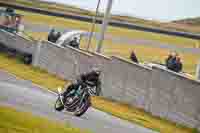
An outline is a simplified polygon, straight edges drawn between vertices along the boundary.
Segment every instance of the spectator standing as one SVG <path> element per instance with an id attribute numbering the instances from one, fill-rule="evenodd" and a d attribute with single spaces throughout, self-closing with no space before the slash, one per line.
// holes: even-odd
<path id="1" fill-rule="evenodd" d="M 140 63 L 139 62 L 134 51 L 132 51 L 130 57 L 131 60 L 136 63 Z"/>
<path id="2" fill-rule="evenodd" d="M 60 33 L 62 32 L 57 32 L 55 39 L 55 42 L 60 38 L 62 34 Z"/>
<path id="3" fill-rule="evenodd" d="M 166 60 L 166 67 L 171 70 L 174 71 L 174 70 L 176 66 L 176 59 L 177 53 L 173 52 L 172 53 L 171 52 Z"/>
<path id="4" fill-rule="evenodd" d="M 70 46 L 75 48 L 79 48 L 79 45 L 77 37 L 74 37 L 72 41 L 69 42 L 69 44 Z"/>
<path id="5" fill-rule="evenodd" d="M 175 72 L 181 72 L 182 71 L 182 67 L 183 65 L 180 57 L 178 55 L 176 58 L 176 63 Z"/>
<path id="6" fill-rule="evenodd" d="M 181 59 L 177 53 L 176 52 L 172 52 L 174 53 L 169 54 L 168 58 L 166 60 L 166 67 L 170 70 L 174 71 L 175 72 L 181 72 L 182 70 L 182 63 Z"/>
<path id="7" fill-rule="evenodd" d="M 48 41 L 55 43 L 56 41 L 56 33 L 55 29 L 51 29 L 51 30 L 48 35 Z"/>
<path id="8" fill-rule="evenodd" d="M 165 64 L 168 69 L 169 67 L 169 59 L 170 61 L 173 57 L 172 53 L 169 53 L 169 54 L 166 60 L 165 59 Z"/>
<path id="9" fill-rule="evenodd" d="M 15 22 L 15 27 L 17 32 L 18 32 L 20 24 L 21 24 L 21 16 L 18 16 L 14 19 L 16 19 Z"/>

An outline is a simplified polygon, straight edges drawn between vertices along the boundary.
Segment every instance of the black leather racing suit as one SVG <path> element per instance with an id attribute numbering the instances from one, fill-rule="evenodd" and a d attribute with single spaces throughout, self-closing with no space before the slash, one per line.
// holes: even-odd
<path id="1" fill-rule="evenodd" d="M 72 84 L 67 88 L 63 94 L 64 98 L 68 93 L 69 92 L 73 89 L 76 89 L 77 90 L 79 86 L 82 82 L 87 83 L 89 82 L 91 84 L 88 84 L 92 87 L 96 87 L 95 86 L 100 89 L 97 90 L 101 90 L 101 82 L 99 78 L 100 75 L 99 75 L 94 72 L 88 72 L 90 73 L 85 73 L 80 75 L 78 78 L 76 83 Z"/>

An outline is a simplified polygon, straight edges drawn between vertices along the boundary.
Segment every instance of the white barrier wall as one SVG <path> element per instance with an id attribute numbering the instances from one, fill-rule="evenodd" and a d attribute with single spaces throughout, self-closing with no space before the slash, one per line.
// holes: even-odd
<path id="1" fill-rule="evenodd" d="M 151 97 L 151 111 L 154 115 L 166 118 L 175 122 L 181 123 L 189 126 L 198 128 L 200 123 L 200 103 L 199 105 L 200 97 L 200 81 L 191 80 L 184 76 L 173 72 L 168 70 L 165 70 L 160 68 L 154 67 L 153 70 L 152 86 Z"/>
<path id="2" fill-rule="evenodd" d="M 48 70 L 48 72 L 55 74 L 65 79 L 73 79 L 78 75 L 83 72 L 88 72 L 91 64 L 90 62 L 92 61 L 90 59 L 92 55 L 88 54 L 76 49 L 69 47 L 66 48 L 57 46 L 51 42 L 43 41 L 40 48 L 40 54 L 38 57 L 38 64 L 35 64 L 35 65 Z"/>
<path id="3" fill-rule="evenodd" d="M 102 81 L 106 83 L 105 89 L 104 87 L 106 97 L 110 97 L 112 99 L 119 100 L 117 101 L 128 103 L 135 106 L 142 108 L 148 111 L 149 105 L 150 100 L 149 97 L 151 82 L 152 71 L 151 69 L 138 64 L 133 63 L 129 61 L 124 60 L 123 58 L 117 57 L 112 57 L 107 73 L 105 75 L 105 79 Z"/>
<path id="4" fill-rule="evenodd" d="M 110 60 L 110 58 L 94 53 L 93 55 L 77 49 L 75 49 L 71 47 L 63 47 L 57 46 L 54 44 L 50 42 L 46 41 L 42 41 L 39 50 L 40 51 L 39 54 L 37 62 L 35 65 L 48 70 L 50 72 L 58 75 L 65 79 L 73 79 L 78 75 L 81 73 L 90 71 L 92 67 L 98 66 L 99 67 L 104 71 L 106 65 Z"/>
<path id="5" fill-rule="evenodd" d="M 92 63 L 94 67 L 96 66 L 101 69 L 102 73 L 101 74 L 101 78 L 100 76 L 102 83 L 102 90 L 103 90 L 101 95 L 104 95 L 105 96 L 108 90 L 107 87 L 109 84 L 105 79 L 107 79 L 107 76 L 109 76 L 108 74 L 110 71 L 109 66 L 110 68 L 111 58 L 109 57 L 107 57 L 103 55 L 97 53 L 93 53 L 91 52 L 89 53 L 93 55 L 92 58 Z M 104 90 L 105 89 L 107 90 Z"/>
<path id="6" fill-rule="evenodd" d="M 3 30 L 0 30 L 0 43 L 1 43 L 9 47 L 9 48 L 13 48 L 18 50 L 22 52 L 27 52 L 25 53 L 33 54 L 35 52 L 37 45 L 36 46 L 37 42 L 32 41 L 22 37 L 23 36 L 21 36 L 14 34 L 8 32 Z"/>

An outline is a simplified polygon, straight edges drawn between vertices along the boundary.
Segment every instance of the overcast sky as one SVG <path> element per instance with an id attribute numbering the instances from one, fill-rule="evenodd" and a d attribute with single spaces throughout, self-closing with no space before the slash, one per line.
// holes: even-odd
<path id="1" fill-rule="evenodd" d="M 167 21 L 192 17 L 196 17 L 200 16 L 200 0 L 114 0 L 113 8 L 112 9 L 112 13 L 117 14 L 122 14 L 136 16 L 149 19 L 153 19 L 163 21 Z M 97 3 L 97 0 L 48 0 L 46 1 L 51 1 L 58 2 L 66 4 L 73 5 L 83 8 L 94 10 Z M 101 10 L 103 10 L 106 6 L 106 4 L 108 0 L 100 0 L 102 1 L 101 6 Z"/>

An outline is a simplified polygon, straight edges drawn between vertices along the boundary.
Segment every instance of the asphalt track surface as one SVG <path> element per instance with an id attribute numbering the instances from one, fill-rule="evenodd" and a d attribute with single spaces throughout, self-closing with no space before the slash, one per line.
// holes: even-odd
<path id="1" fill-rule="evenodd" d="M 31 83 L 30 81 L 20 79 L 6 72 L 0 70 L 0 105 L 9 106 L 13 107 L 20 111 L 31 112 L 35 115 L 58 121 L 65 123 L 70 123 L 72 126 L 77 127 L 83 129 L 89 130 L 95 133 L 156 133 L 156 132 L 149 129 L 147 129 L 138 125 L 130 123 L 129 122 L 110 115 L 106 113 L 100 111 L 93 108 L 90 108 L 82 117 L 78 118 L 67 112 L 56 112 L 54 109 L 54 103 L 56 99 L 56 94 L 53 93 L 45 90 L 43 87 L 43 89 L 36 85 Z"/>
<path id="2" fill-rule="evenodd" d="M 152 40 L 138 39 L 134 39 L 126 37 L 116 36 L 110 35 L 106 35 L 105 38 L 107 40 L 109 40 L 113 42 L 114 43 L 122 44 L 139 45 L 144 46 L 148 46 L 156 48 L 159 48 L 167 50 L 180 52 L 182 53 L 199 54 L 200 54 L 200 49 L 198 48 L 188 48 L 179 46 L 172 44 L 166 43 L 162 43 L 158 41 Z M 24 23 L 24 24 L 26 31 L 35 32 L 48 32 L 50 31 L 52 27 L 48 26 L 49 25 L 39 24 L 32 24 Z M 75 30 L 79 30 L 77 29 L 69 29 L 68 27 L 64 28 L 60 27 L 53 27 L 57 30 L 55 31 L 59 31 L 63 33 L 68 31 Z M 99 38 L 99 34 L 97 33 L 95 33 L 94 36 L 97 40 Z"/>

